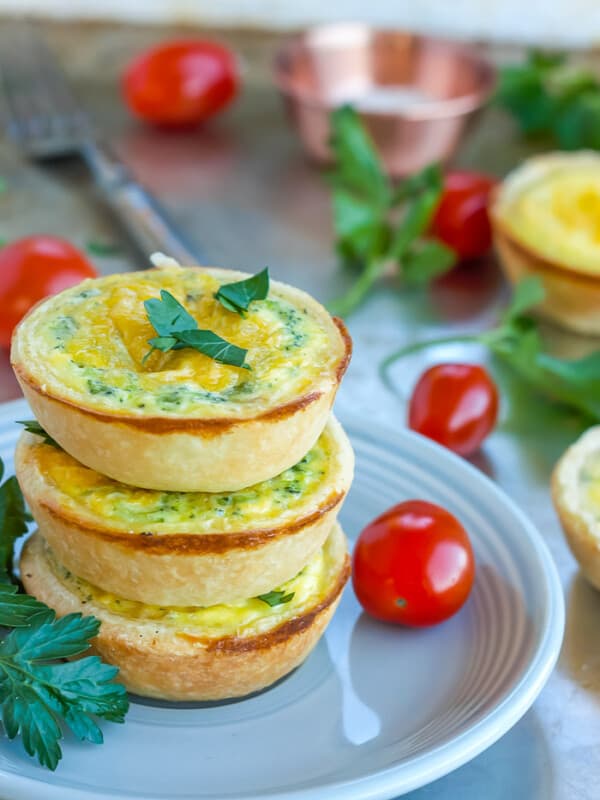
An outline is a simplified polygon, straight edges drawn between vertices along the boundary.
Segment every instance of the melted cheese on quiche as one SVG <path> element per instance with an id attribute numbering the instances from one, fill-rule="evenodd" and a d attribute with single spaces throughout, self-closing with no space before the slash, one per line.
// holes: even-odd
<path id="1" fill-rule="evenodd" d="M 559 164 L 553 164 L 544 171 L 540 170 L 535 179 L 515 190 L 500 214 L 513 235 L 524 244 L 542 256 L 565 267 L 591 273 L 600 273 L 600 157 L 592 168 L 590 158 L 583 162 L 577 159 L 566 162 L 567 157 Z"/>
<path id="2" fill-rule="evenodd" d="M 298 463 L 274 478 L 237 492 L 217 493 L 154 491 L 134 488 L 113 480 L 84 466 L 61 449 L 43 442 L 38 437 L 28 451 L 40 476 L 57 494 L 60 507 L 118 530 L 134 532 L 152 531 L 158 533 L 212 533 L 267 528 L 274 523 L 280 525 L 314 510 L 316 496 L 330 483 L 337 468 L 335 439 L 329 424 L 312 450 Z"/>
<path id="3" fill-rule="evenodd" d="M 121 410 L 141 415 L 197 415 L 208 417 L 251 414 L 304 395 L 318 378 L 330 374 L 338 357 L 331 345 L 332 332 L 310 310 L 285 298 L 272 287 L 267 299 L 253 302 L 243 317 L 224 308 L 214 296 L 222 282 L 211 274 L 191 269 L 174 267 L 142 273 L 130 273 L 89 280 L 46 301 L 29 316 L 23 328 L 30 349 L 28 355 L 43 367 L 44 389 L 60 397 L 101 411 Z M 198 328 L 211 330 L 229 342 L 248 351 L 246 359 L 249 370 L 219 363 L 194 349 L 185 348 L 164 353 L 156 351 L 144 361 L 150 347 L 147 341 L 157 335 L 147 317 L 144 300 L 159 297 L 162 288 L 174 295 L 198 323 Z"/>
<path id="4" fill-rule="evenodd" d="M 273 606 L 256 597 L 230 604 L 221 604 L 207 607 L 159 606 L 128 600 L 107 592 L 74 575 L 59 564 L 48 549 L 47 556 L 52 571 L 57 579 L 85 603 L 91 603 L 119 616 L 134 620 L 157 622 L 183 633 L 200 636 L 217 637 L 228 635 L 253 635 L 269 629 L 310 609 L 322 599 L 331 587 L 332 573 L 335 566 L 336 537 L 340 535 L 339 530 L 332 533 L 322 548 L 298 574 L 277 589 L 285 594 L 294 594 L 288 602 Z"/>

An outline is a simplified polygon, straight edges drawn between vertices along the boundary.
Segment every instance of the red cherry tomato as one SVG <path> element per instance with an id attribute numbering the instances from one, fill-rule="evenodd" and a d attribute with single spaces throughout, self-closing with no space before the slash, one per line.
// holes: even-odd
<path id="1" fill-rule="evenodd" d="M 415 387 L 409 404 L 408 423 L 410 428 L 463 456 L 468 456 L 475 452 L 493 428 L 497 420 L 499 400 L 497 388 L 486 370 L 478 365 L 447 363 L 431 367 L 422 374 Z"/>
<path id="2" fill-rule="evenodd" d="M 432 231 L 436 237 L 440 239 L 457 253 L 460 259 L 469 259 L 483 256 L 491 248 L 492 234 L 488 211 L 488 202 L 491 191 L 495 185 L 495 179 L 483 174 L 464 171 L 455 171 L 447 174 L 444 179 L 444 190 L 432 222 Z"/>
<path id="3" fill-rule="evenodd" d="M 215 42 L 200 40 L 174 40 L 154 47 L 139 55 L 127 66 L 122 79 L 122 89 L 127 104 L 132 112 L 146 121 L 165 127 L 183 128 L 193 126 L 218 112 L 230 103 L 236 94 L 238 87 L 238 72 L 234 55 L 224 46 Z"/>
<path id="4" fill-rule="evenodd" d="M 391 508 L 368 525 L 360 534 L 353 554 L 353 581 L 354 589 L 360 603 L 369 614 L 381 620 L 412 626 L 425 626 L 437 624 L 455 614 L 465 602 L 472 587 L 475 571 L 473 551 L 467 534 L 457 519 L 446 510 L 432 503 L 420 500 L 409 500 Z"/>
<path id="5" fill-rule="evenodd" d="M 83 254 L 67 241 L 57 237 L 46 235 L 35 235 L 16 240 L 0 249 L 0 347 L 8 348 L 14 327 L 34 304 L 45 297 L 63 290 L 80 282 L 85 278 L 96 277 L 96 270 Z"/>

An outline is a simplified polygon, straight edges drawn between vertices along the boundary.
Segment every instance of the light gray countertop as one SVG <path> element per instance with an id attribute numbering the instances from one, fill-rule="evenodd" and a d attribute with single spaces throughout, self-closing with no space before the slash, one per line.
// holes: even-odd
<path id="1" fill-rule="evenodd" d="M 167 33 L 162 30 L 99 25 L 83 26 L 56 24 L 45 27 L 84 100 L 132 168 L 166 206 L 197 248 L 200 262 L 256 270 L 268 264 L 274 276 L 307 289 L 324 301 L 338 293 L 349 278 L 340 271 L 333 256 L 329 198 L 321 174 L 304 160 L 298 143 L 287 127 L 280 102 L 270 82 L 269 67 L 276 41 L 273 35 L 247 32 L 221 34 L 240 51 L 245 67 L 245 89 L 234 108 L 197 134 L 173 135 L 147 130 L 130 119 L 117 98 L 117 77 L 126 57 Z M 581 429 L 581 420 L 534 397 L 520 382 L 494 364 L 503 392 L 501 423 L 473 461 L 490 476 L 531 516 L 546 540 L 559 569 L 565 593 L 567 612 L 565 642 L 557 669 L 530 712 L 503 739 L 465 767 L 409 796 L 413 800 L 597 800 L 600 796 L 600 596 L 583 581 L 566 546 L 550 502 L 548 483 L 553 463 Z M 414 339 L 458 331 L 482 329 L 493 322 L 508 293 L 493 262 L 461 270 L 428 291 L 397 291 L 391 284 L 383 287 L 348 321 L 356 352 L 337 401 L 396 427 L 404 425 L 406 396 L 423 366 L 448 355 L 462 360 L 480 356 L 459 346 L 415 356 L 394 371 L 400 397 L 388 392 L 377 376 L 377 364 L 391 349 Z M 9 189 L 0 195 L 0 239 L 44 231 L 66 236 L 83 247 L 89 240 L 120 241 L 112 223 L 94 195 L 83 169 L 74 163 L 42 168 L 23 165 L 9 148 L 0 144 L 0 172 Z M 460 156 L 460 163 L 503 174 L 528 151 L 499 111 L 490 110 L 476 127 Z M 123 256 L 95 259 L 102 273 L 145 265 L 125 249 Z M 6 354 L 0 354 L 0 401 L 18 396 Z M 554 346 L 564 353 L 576 353 L 592 344 L 550 331 Z"/>

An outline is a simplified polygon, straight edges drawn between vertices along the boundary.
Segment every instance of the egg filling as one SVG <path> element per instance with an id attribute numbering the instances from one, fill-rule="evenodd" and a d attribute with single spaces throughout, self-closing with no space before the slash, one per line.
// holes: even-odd
<path id="1" fill-rule="evenodd" d="M 120 410 L 137 415 L 182 415 L 218 418 L 237 414 L 244 416 L 290 401 L 308 392 L 316 380 L 333 376 L 337 355 L 331 345 L 332 331 L 308 308 L 291 302 L 272 287 L 267 298 L 253 302 L 244 317 L 225 308 L 213 297 L 224 281 L 199 270 L 173 267 L 165 269 L 109 276 L 82 283 L 44 302 L 28 316 L 21 331 L 26 341 L 24 355 L 30 363 L 43 365 L 44 376 L 42 390 L 72 402 L 106 412 Z M 220 363 L 190 347 L 163 353 L 156 350 L 145 360 L 150 347 L 147 341 L 157 335 L 147 317 L 144 300 L 159 297 L 162 289 L 169 291 L 196 320 L 200 329 L 209 329 L 234 345 L 246 349 L 249 370 Z"/>
<path id="2" fill-rule="evenodd" d="M 308 611 L 324 598 L 331 587 L 333 570 L 336 563 L 336 550 L 340 548 L 334 530 L 323 547 L 295 577 L 278 587 L 282 597 L 293 595 L 287 602 L 272 606 L 257 597 L 230 604 L 222 604 L 204 607 L 186 606 L 158 606 L 125 599 L 109 593 L 74 575 L 59 564 L 47 546 L 47 559 L 54 576 L 84 604 L 91 604 L 113 614 L 132 620 L 156 622 L 180 632 L 210 637 L 254 635 Z"/>
<path id="3" fill-rule="evenodd" d="M 502 217 L 513 236 L 540 255 L 562 266 L 589 273 L 600 273 L 600 158 L 595 168 L 588 163 L 570 163 L 568 167 L 564 165 L 555 165 L 533 180 L 519 187 L 507 201 L 502 211 Z"/>
<path id="4" fill-rule="evenodd" d="M 581 500 L 584 506 L 593 513 L 595 517 L 600 517 L 600 452 L 594 451 L 586 456 L 581 465 L 578 476 L 577 486 Z"/>
<path id="5" fill-rule="evenodd" d="M 62 450 L 37 438 L 27 451 L 42 479 L 52 489 L 61 512 L 69 511 L 101 526 L 133 533 L 151 531 L 155 533 L 227 533 L 252 529 L 268 528 L 274 524 L 283 525 L 313 512 L 335 489 L 341 454 L 330 423 L 316 444 L 300 462 L 273 478 L 240 491 L 215 493 L 154 491 L 134 488 L 118 482 L 84 466 Z"/>

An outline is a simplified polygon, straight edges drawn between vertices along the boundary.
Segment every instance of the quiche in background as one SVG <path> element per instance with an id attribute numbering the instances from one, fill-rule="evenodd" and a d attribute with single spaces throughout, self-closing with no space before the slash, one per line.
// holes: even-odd
<path id="1" fill-rule="evenodd" d="M 588 335 L 600 335 L 600 154 L 590 151 L 548 153 L 529 159 L 506 177 L 494 195 L 490 210 L 496 248 L 507 276 L 513 284 L 530 275 L 538 275 L 542 280 L 547 295 L 539 310 L 546 317 L 573 331 Z"/>
<path id="2" fill-rule="evenodd" d="M 584 433 L 563 455 L 555 467 L 552 477 L 552 499 L 563 529 L 567 542 L 585 577 L 595 588 L 600 590 L 600 426 L 594 426 Z"/>

